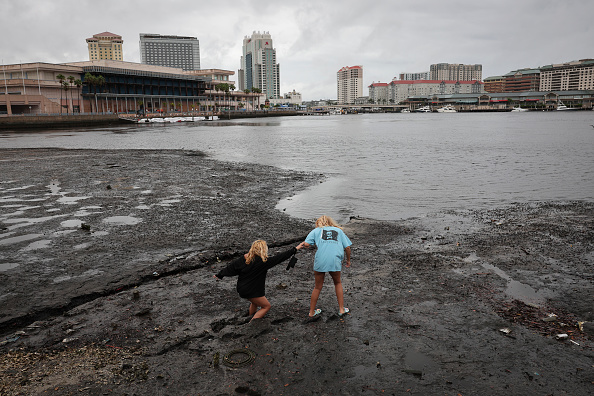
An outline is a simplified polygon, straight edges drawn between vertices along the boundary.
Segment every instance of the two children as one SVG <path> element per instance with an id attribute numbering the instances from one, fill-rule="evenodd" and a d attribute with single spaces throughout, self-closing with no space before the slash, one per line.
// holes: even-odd
<path id="1" fill-rule="evenodd" d="M 253 315 L 252 319 L 262 318 L 270 310 L 271 305 L 265 296 L 265 283 L 268 270 L 289 258 L 302 248 L 317 247 L 314 262 L 314 271 L 315 285 L 311 296 L 309 318 L 318 319 L 321 312 L 316 306 L 324 281 L 325 273 L 329 272 L 333 280 L 339 308 L 338 316 L 342 316 L 350 311 L 344 307 L 341 273 L 342 262 L 346 253 L 346 267 L 350 267 L 351 247 L 352 243 L 335 221 L 330 216 L 321 216 L 316 222 L 316 228 L 309 233 L 305 241 L 300 244 L 272 257 L 268 257 L 268 247 L 265 241 L 257 240 L 252 244 L 250 251 L 243 256 L 231 262 L 228 266 L 217 273 L 214 277 L 219 280 L 227 276 L 238 276 L 237 291 L 241 297 L 250 301 L 249 314 Z"/>

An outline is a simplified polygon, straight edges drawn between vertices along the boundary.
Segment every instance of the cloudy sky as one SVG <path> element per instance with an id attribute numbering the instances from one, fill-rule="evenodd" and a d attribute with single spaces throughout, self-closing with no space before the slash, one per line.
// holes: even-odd
<path id="1" fill-rule="evenodd" d="M 202 68 L 220 68 L 235 71 L 239 69 L 243 38 L 255 31 L 270 32 L 281 69 L 281 93 L 298 90 L 305 100 L 336 98 L 336 72 L 343 66 L 363 65 L 365 87 L 374 82 L 389 82 L 400 73 L 428 71 L 431 63 L 483 64 L 483 78 L 503 74 L 513 70 L 594 57 L 594 0 L 358 0 L 311 0 L 289 1 L 221 0 L 214 1 L 186 0 L 2 0 L 0 4 L 0 60 L 5 64 L 36 62 L 58 63 L 89 60 L 85 38 L 107 31 L 123 36 L 124 61 L 139 62 L 139 33 L 194 36 L 200 40 Z"/>

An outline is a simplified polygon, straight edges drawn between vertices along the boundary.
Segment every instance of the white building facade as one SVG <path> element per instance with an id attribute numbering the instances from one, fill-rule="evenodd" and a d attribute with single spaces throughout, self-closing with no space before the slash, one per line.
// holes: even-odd
<path id="1" fill-rule="evenodd" d="M 348 67 L 348 66 L 340 69 L 337 73 L 337 98 L 338 104 L 354 104 L 357 98 L 363 96 L 363 70 L 362 66 L 356 66 Z"/>
<path id="2" fill-rule="evenodd" d="M 388 104 L 393 103 L 390 101 L 389 90 L 389 83 L 372 83 L 369 87 L 369 102 L 376 104 Z"/>
<path id="3" fill-rule="evenodd" d="M 482 65 L 478 64 L 472 65 L 440 63 L 430 65 L 430 73 L 429 80 L 443 80 L 466 81 L 471 81 L 475 80 L 482 81 Z"/>
<path id="4" fill-rule="evenodd" d="M 241 67 L 238 73 L 238 82 L 240 90 L 256 88 L 260 89 L 267 99 L 276 99 L 280 97 L 280 66 L 277 62 L 276 51 L 273 46 L 272 36 L 268 32 L 254 32 L 250 37 L 246 36 L 243 41 L 243 54 L 241 58 Z"/>
<path id="5" fill-rule="evenodd" d="M 540 91 L 556 91 L 579 90 L 594 90 L 594 59 L 583 60 L 545 66 L 540 68 Z"/>
<path id="6" fill-rule="evenodd" d="M 200 53 L 199 40 L 195 37 L 165 35 L 142 33 L 140 35 L 140 48 L 141 64 L 179 68 L 187 71 L 196 70 L 200 70 Z"/>
<path id="7" fill-rule="evenodd" d="M 430 73 L 431 72 L 427 71 L 426 72 L 410 73 L 400 73 L 399 78 L 401 80 L 429 80 L 430 78 Z"/>
<path id="8" fill-rule="evenodd" d="M 388 97 L 396 104 L 404 101 L 413 96 L 429 96 L 439 94 L 455 94 L 484 93 L 484 83 L 477 80 L 472 81 L 436 80 L 415 80 L 409 81 L 397 80 L 393 80 L 389 85 Z"/>

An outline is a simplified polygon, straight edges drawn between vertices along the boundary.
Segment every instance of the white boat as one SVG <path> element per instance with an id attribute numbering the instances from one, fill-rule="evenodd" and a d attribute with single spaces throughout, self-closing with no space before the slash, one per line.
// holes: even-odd
<path id="1" fill-rule="evenodd" d="M 557 106 L 556 110 L 561 111 L 574 110 L 578 110 L 575 108 L 571 108 L 564 105 L 560 100 L 557 105 Z"/>
<path id="2" fill-rule="evenodd" d="M 453 106 L 449 105 L 446 105 L 442 107 L 437 109 L 437 112 L 442 113 L 456 113 L 457 111 Z"/>
<path id="3" fill-rule="evenodd" d="M 414 110 L 416 112 L 426 113 L 431 112 L 431 110 L 430 106 L 423 106 Z"/>
<path id="4" fill-rule="evenodd" d="M 529 110 L 525 108 L 521 108 L 519 105 L 515 107 L 513 107 L 511 111 L 514 112 L 525 112 L 529 111 Z"/>
<path id="5" fill-rule="evenodd" d="M 401 110 L 401 113 L 409 113 L 411 112 L 410 109 L 406 108 L 405 108 Z"/>

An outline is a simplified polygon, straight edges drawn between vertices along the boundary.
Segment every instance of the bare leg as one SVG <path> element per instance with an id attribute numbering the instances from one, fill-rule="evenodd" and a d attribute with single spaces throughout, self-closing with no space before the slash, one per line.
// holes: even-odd
<path id="1" fill-rule="evenodd" d="M 315 283 L 314 289 L 313 289 L 310 302 L 310 309 L 309 316 L 313 316 L 315 311 L 318 299 L 323 286 L 325 274 L 326 273 L 314 271 Z"/>
<path id="2" fill-rule="evenodd" d="M 249 315 L 252 316 L 257 312 L 258 306 L 253 303 L 250 301 L 249 311 Z"/>
<path id="3" fill-rule="evenodd" d="M 267 312 L 271 309 L 271 305 L 267 299 L 265 298 L 267 297 L 261 296 L 263 297 L 252 298 L 248 300 L 251 302 L 250 309 L 250 313 L 251 311 L 252 306 L 259 307 L 260 307 L 260 310 L 256 311 L 251 320 L 261 318 L 266 315 Z"/>
<path id="4" fill-rule="evenodd" d="M 344 305 L 343 288 L 341 281 L 341 273 L 340 271 L 336 271 L 334 272 L 330 272 L 330 274 L 333 280 L 338 303 L 339 307 L 339 311 L 341 314 L 345 313 Z"/>

